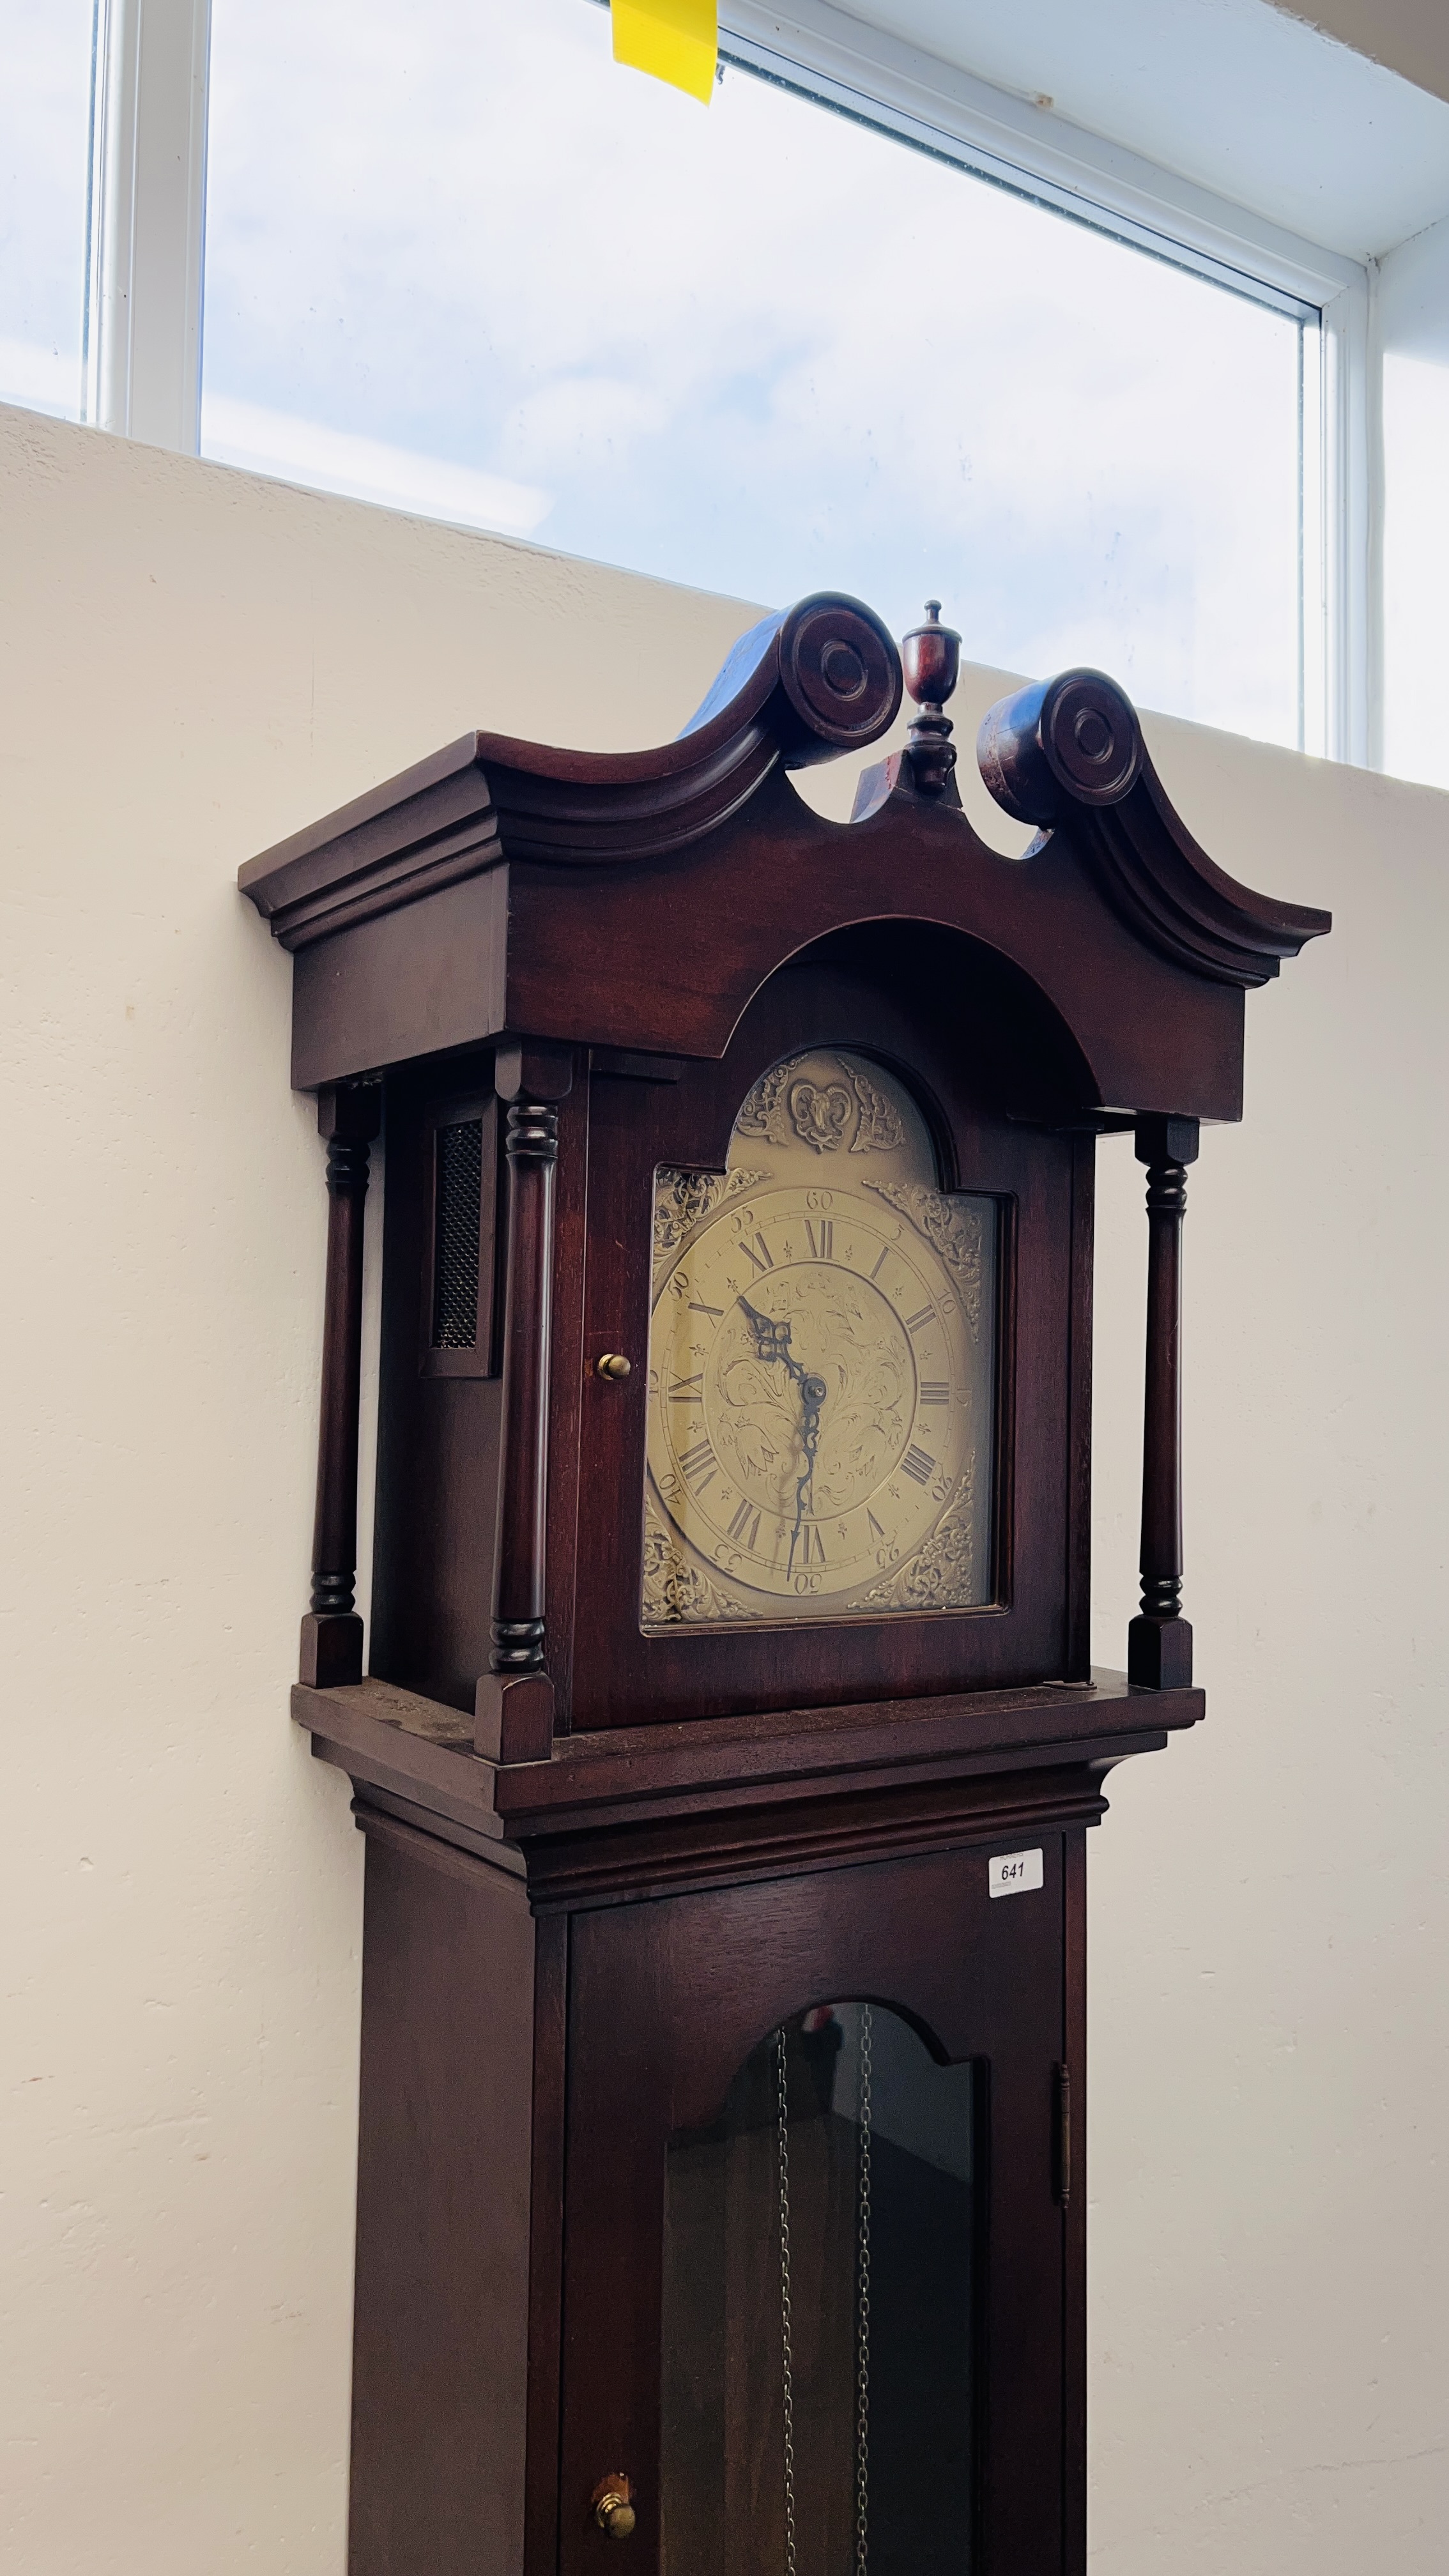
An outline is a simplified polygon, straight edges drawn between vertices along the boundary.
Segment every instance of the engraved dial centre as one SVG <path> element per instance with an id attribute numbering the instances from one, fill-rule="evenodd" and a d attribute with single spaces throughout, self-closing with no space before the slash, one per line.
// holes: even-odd
<path id="1" fill-rule="evenodd" d="M 803 1383 L 761 1356 L 746 1313 L 737 1302 L 718 1327 L 705 1375 L 705 1412 L 719 1454 L 731 1464 L 742 1486 L 775 1511 L 792 1510 L 803 1414 L 818 1409 L 819 1423 L 814 1457 L 812 1508 L 816 1515 L 841 1515 L 865 1500 L 904 1453 L 914 1412 L 917 1378 L 909 1337 L 887 1294 L 842 1264 L 797 1263 L 774 1271 L 751 1305 L 778 1325 L 788 1326 L 790 1354 L 805 1373 Z M 861 1234 L 859 1249 L 877 1255 L 880 1239 Z"/>

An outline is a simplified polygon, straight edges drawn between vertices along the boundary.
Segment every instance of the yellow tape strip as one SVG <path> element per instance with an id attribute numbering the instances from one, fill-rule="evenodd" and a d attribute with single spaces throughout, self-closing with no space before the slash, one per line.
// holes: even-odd
<path id="1" fill-rule="evenodd" d="M 614 60 L 642 70 L 708 103 L 714 86 L 717 55 L 717 0 L 611 0 Z"/>

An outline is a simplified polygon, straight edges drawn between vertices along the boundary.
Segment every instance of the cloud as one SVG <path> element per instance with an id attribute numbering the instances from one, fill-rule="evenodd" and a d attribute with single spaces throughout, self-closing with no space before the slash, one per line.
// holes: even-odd
<path id="1" fill-rule="evenodd" d="M 28 340 L 0 337 L 0 399 L 71 419 L 77 416 L 80 391 L 79 357 L 75 351 L 47 347 Z"/>
<path id="2" fill-rule="evenodd" d="M 212 455 L 430 515 L 533 535 L 553 545 L 739 595 L 779 601 L 825 585 L 858 590 L 899 628 L 940 594 L 975 658 L 1027 671 L 1098 661 L 1148 703 L 1288 741 L 1297 730 L 1299 341 L 1293 322 L 734 71 L 707 108 L 611 64 L 607 12 L 575 0 L 285 0 L 214 0 L 203 441 Z M 15 249 L 0 272 L 0 391 L 62 410 L 76 407 L 90 0 L 10 0 L 27 103 L 1 215 Z"/>
<path id="3" fill-rule="evenodd" d="M 206 454 L 218 461 L 443 520 L 511 534 L 530 535 L 550 510 L 550 495 L 537 488 L 219 394 L 208 393 L 204 402 L 203 439 Z"/>
<path id="4" fill-rule="evenodd" d="M 0 68 L 0 395 L 77 417 L 80 403 L 80 346 L 85 284 L 85 209 L 87 185 L 92 0 L 5 0 Z M 31 390 L 36 357 L 48 353 L 65 363 L 64 390 L 40 394 Z"/>

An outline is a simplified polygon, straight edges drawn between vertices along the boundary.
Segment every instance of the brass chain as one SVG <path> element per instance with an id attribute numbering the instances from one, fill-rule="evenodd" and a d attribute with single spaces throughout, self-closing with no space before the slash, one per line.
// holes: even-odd
<path id="1" fill-rule="evenodd" d="M 872 2008 L 867 2004 L 861 2007 L 860 2048 L 856 2373 L 855 2576 L 866 2576 L 868 2557 L 869 2454 L 870 2271 L 871 2258 Z M 783 2447 L 785 2539 L 785 2576 L 796 2576 L 796 2511 L 794 2438 L 787 2034 L 783 2024 L 775 2032 L 780 2265 Z"/>
<path id="2" fill-rule="evenodd" d="M 782 2352 L 783 2448 L 786 2576 L 796 2576 L 795 2479 L 793 2424 L 793 2384 L 787 2050 L 786 2030 L 782 2024 L 775 2033 L 776 2053 Z"/>
<path id="3" fill-rule="evenodd" d="M 859 2159 L 856 2393 L 856 2576 L 865 2576 L 868 2551 L 870 2296 L 871 2234 L 872 2056 L 873 2019 L 871 2005 L 862 2005 L 860 2021 Z"/>

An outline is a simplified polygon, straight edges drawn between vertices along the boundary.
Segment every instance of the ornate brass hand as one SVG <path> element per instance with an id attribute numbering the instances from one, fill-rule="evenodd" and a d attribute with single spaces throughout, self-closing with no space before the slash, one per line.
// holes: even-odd
<path id="1" fill-rule="evenodd" d="M 828 1390 L 823 1379 L 806 1371 L 790 1350 L 791 1327 L 788 1321 L 780 1322 L 761 1313 L 741 1294 L 737 1300 L 750 1326 L 759 1359 L 763 1362 L 781 1361 L 800 1391 L 802 1406 L 800 1434 L 804 1467 L 797 1483 L 796 1512 L 787 1567 L 793 1572 L 793 1560 L 803 1525 L 807 1498 L 811 1492 L 822 1407 Z"/>

